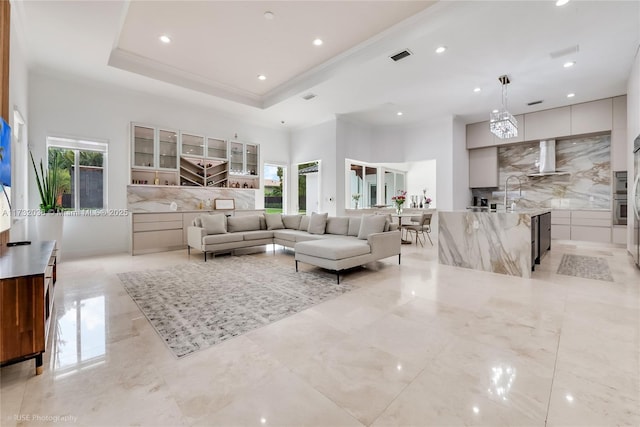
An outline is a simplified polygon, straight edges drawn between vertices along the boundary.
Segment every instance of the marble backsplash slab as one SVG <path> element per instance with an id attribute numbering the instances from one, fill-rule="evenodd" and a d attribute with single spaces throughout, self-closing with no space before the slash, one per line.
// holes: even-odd
<path id="1" fill-rule="evenodd" d="M 611 197 L 610 134 L 556 141 L 556 170 L 569 173 L 565 175 L 555 175 L 536 177 L 526 177 L 527 174 L 536 173 L 536 165 L 539 158 L 539 142 L 533 142 L 513 145 L 498 148 L 499 166 L 499 189 L 473 189 L 473 196 L 486 198 L 500 206 L 503 204 L 505 179 L 510 175 L 522 176 L 525 181 L 522 185 L 522 199 L 516 201 L 519 208 L 586 209 L 598 209 L 607 210 L 611 209 Z M 517 181 L 511 180 L 509 186 L 509 200 L 519 197 Z"/>
<path id="2" fill-rule="evenodd" d="M 201 200 L 204 204 L 208 201 L 212 201 L 216 199 L 234 199 L 236 210 L 250 210 L 255 209 L 255 190 L 220 188 L 165 186 L 128 185 L 127 188 L 127 204 L 129 212 L 167 212 L 171 210 L 170 206 L 172 202 L 176 203 L 179 210 L 198 210 Z"/>

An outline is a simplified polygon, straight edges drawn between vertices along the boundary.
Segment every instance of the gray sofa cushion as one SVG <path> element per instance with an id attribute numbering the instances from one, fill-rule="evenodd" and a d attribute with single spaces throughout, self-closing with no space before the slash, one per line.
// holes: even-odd
<path id="1" fill-rule="evenodd" d="M 242 234 L 245 241 L 254 240 L 269 239 L 273 238 L 273 231 L 265 230 L 259 230 L 255 231 L 251 231 L 243 232 Z"/>
<path id="2" fill-rule="evenodd" d="M 226 216 L 223 214 L 214 214 L 212 215 L 203 215 L 199 217 L 202 225 L 208 235 L 217 234 L 222 234 L 227 233 L 226 222 Z"/>
<path id="3" fill-rule="evenodd" d="M 333 260 L 336 260 L 369 254 L 371 250 L 370 245 L 364 242 L 346 239 L 325 239 L 321 240 L 296 243 L 295 248 L 296 254 L 300 254 Z"/>
<path id="4" fill-rule="evenodd" d="M 326 228 L 326 234 L 344 235 L 348 235 L 349 223 L 349 217 L 331 217 L 327 219 Z"/>
<path id="5" fill-rule="evenodd" d="M 363 215 L 360 228 L 358 235 L 358 239 L 367 239 L 370 234 L 383 232 L 385 228 L 387 220 L 386 216 L 378 215 Z"/>
<path id="6" fill-rule="evenodd" d="M 274 238 L 287 241 L 296 242 L 299 236 L 309 236 L 308 232 L 297 230 L 282 229 L 284 230 L 274 230 L 273 233 Z"/>
<path id="7" fill-rule="evenodd" d="M 260 229 L 263 230 L 267 230 L 266 220 L 263 214 L 259 216 L 260 225 Z"/>
<path id="8" fill-rule="evenodd" d="M 301 220 L 300 225 L 298 229 L 302 231 L 307 231 L 309 226 L 310 218 L 309 216 L 305 215 L 304 214 L 301 218 Z"/>
<path id="9" fill-rule="evenodd" d="M 312 213 L 311 218 L 309 222 L 309 226 L 307 230 L 310 234 L 325 234 L 327 218 L 328 218 L 328 213 L 321 213 L 323 214 L 316 213 Z"/>
<path id="10" fill-rule="evenodd" d="M 361 224 L 361 217 L 349 217 L 349 222 L 348 231 L 347 235 L 357 237 L 358 235 Z"/>
<path id="11" fill-rule="evenodd" d="M 267 213 L 264 215 L 266 220 L 267 230 L 271 230 L 284 229 L 285 225 L 283 224 L 282 215 L 278 213 L 276 214 L 277 213 L 271 214 Z"/>
<path id="12" fill-rule="evenodd" d="M 300 229 L 300 224 L 302 219 L 302 215 L 282 215 L 282 221 L 286 229 L 292 229 L 296 230 Z"/>
<path id="13" fill-rule="evenodd" d="M 208 235 L 202 238 L 204 246 L 205 245 L 218 244 L 243 241 L 243 237 L 242 233 L 227 233 L 223 234 Z"/>
<path id="14" fill-rule="evenodd" d="M 260 230 L 260 220 L 258 215 L 253 215 L 251 216 L 247 216 L 231 217 L 227 218 L 227 231 L 231 233 L 243 231 L 249 231 Z"/>

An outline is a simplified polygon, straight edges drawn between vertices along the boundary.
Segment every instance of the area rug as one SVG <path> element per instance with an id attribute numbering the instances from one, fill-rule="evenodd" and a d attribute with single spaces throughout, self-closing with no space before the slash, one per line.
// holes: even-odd
<path id="1" fill-rule="evenodd" d="M 556 274 L 573 276 L 596 280 L 609 281 L 613 282 L 613 278 L 607 262 L 604 258 L 598 257 L 585 256 L 564 254 Z"/>
<path id="2" fill-rule="evenodd" d="M 282 265 L 275 261 L 248 255 L 217 258 L 209 261 L 176 265 L 164 269 L 122 273 L 118 275 L 126 290 L 177 358 L 185 356 L 301 311 L 307 308 L 352 290 L 349 284 L 336 284 L 335 275 L 328 272 L 296 272 L 292 261 L 291 265 Z"/>

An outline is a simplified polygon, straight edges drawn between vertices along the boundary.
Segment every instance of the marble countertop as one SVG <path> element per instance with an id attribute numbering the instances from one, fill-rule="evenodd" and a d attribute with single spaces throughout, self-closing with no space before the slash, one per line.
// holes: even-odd
<path id="1" fill-rule="evenodd" d="M 536 208 L 532 209 L 517 209 L 514 211 L 505 211 L 505 209 L 489 210 L 484 209 L 482 210 L 478 210 L 474 212 L 470 210 L 459 210 L 443 211 L 439 211 L 439 214 L 454 213 L 466 213 L 489 214 L 524 214 L 528 215 L 533 216 L 541 215 L 547 213 L 549 213 L 553 210 L 550 208 Z"/>

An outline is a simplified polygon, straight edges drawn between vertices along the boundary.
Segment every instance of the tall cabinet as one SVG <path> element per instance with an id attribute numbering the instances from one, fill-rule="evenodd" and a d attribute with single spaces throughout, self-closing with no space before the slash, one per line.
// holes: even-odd
<path id="1" fill-rule="evenodd" d="M 259 145 L 234 141 L 229 141 L 229 187 L 236 188 L 259 188 Z"/>
<path id="2" fill-rule="evenodd" d="M 132 149 L 131 176 L 133 184 L 177 185 L 178 148 L 178 131 L 136 124 L 132 124 Z"/>

